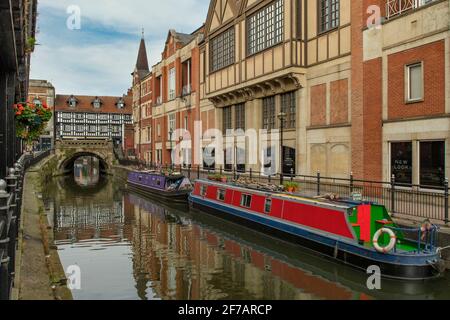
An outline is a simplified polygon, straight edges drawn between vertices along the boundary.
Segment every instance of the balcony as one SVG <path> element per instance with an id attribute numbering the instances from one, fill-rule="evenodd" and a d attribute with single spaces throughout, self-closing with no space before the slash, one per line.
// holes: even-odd
<path id="1" fill-rule="evenodd" d="M 409 11 L 417 9 L 421 7 L 437 1 L 438 0 L 389 0 L 387 1 L 386 10 L 386 19 L 390 19 L 397 16 Z"/>

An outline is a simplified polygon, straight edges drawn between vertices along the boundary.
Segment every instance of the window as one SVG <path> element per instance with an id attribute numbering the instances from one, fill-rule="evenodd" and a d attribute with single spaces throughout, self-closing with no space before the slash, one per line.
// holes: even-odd
<path id="1" fill-rule="evenodd" d="M 117 103 L 117 108 L 121 109 L 125 108 L 125 103 L 123 98 L 120 98 L 118 102 Z"/>
<path id="2" fill-rule="evenodd" d="M 69 106 L 73 108 L 75 108 L 77 104 L 77 99 L 73 96 L 71 96 L 68 101 Z"/>
<path id="3" fill-rule="evenodd" d="M 270 213 L 271 211 L 272 203 L 272 199 L 270 198 L 266 198 L 265 203 L 265 213 Z"/>
<path id="4" fill-rule="evenodd" d="M 225 201 L 225 197 L 226 191 L 223 189 L 219 189 L 217 192 L 217 200 L 221 201 Z"/>
<path id="5" fill-rule="evenodd" d="M 101 106 L 101 100 L 97 97 L 93 102 L 93 104 L 92 102 L 94 108 L 97 109 L 99 109 Z"/>
<path id="6" fill-rule="evenodd" d="M 395 175 L 395 182 L 403 184 L 412 184 L 412 142 L 392 142 L 391 145 L 391 174 Z"/>
<path id="7" fill-rule="evenodd" d="M 205 185 L 201 185 L 200 190 L 200 195 L 203 197 L 205 197 L 207 193 L 207 186 Z"/>
<path id="8" fill-rule="evenodd" d="M 241 206 L 244 207 L 249 208 L 251 207 L 251 203 L 252 197 L 250 195 L 244 194 L 241 197 Z"/>
<path id="9" fill-rule="evenodd" d="M 147 142 L 151 142 L 151 127 L 147 127 Z"/>
<path id="10" fill-rule="evenodd" d="M 171 100 L 175 99 L 176 93 L 176 72 L 175 68 L 173 68 L 169 70 L 169 77 L 168 94 L 169 100 Z"/>
<path id="11" fill-rule="evenodd" d="M 90 134 L 91 133 L 96 133 L 97 129 L 97 127 L 92 125 L 90 125 L 88 130 Z"/>
<path id="12" fill-rule="evenodd" d="M 247 38 L 247 53 L 250 55 L 261 51 L 283 41 L 284 29 L 284 0 L 277 0 L 251 16 L 248 20 L 247 27 L 248 31 Z"/>
<path id="13" fill-rule="evenodd" d="M 406 86 L 407 91 L 406 94 L 407 102 L 411 102 L 418 101 L 423 99 L 423 67 L 421 62 L 416 64 L 408 65 L 406 68 L 407 85 Z"/>
<path id="14" fill-rule="evenodd" d="M 70 120 L 71 118 L 71 114 L 69 113 L 63 113 L 62 115 L 62 119 L 66 120 Z"/>
<path id="15" fill-rule="evenodd" d="M 245 104 L 240 104 L 235 106 L 235 129 L 241 129 L 245 131 Z"/>
<path id="16" fill-rule="evenodd" d="M 295 92 L 289 92 L 291 93 L 282 94 L 281 97 L 281 111 L 286 114 L 286 118 L 284 122 L 284 128 L 291 129 L 292 129 L 296 127 L 296 101 Z"/>
<path id="17" fill-rule="evenodd" d="M 172 114 L 170 114 L 168 119 L 169 123 L 168 128 L 169 140 L 173 139 L 172 138 L 170 132 L 174 133 L 176 124 L 176 114 L 174 113 Z"/>
<path id="18" fill-rule="evenodd" d="M 121 127 L 119 126 L 112 126 L 112 129 L 113 133 L 117 134 L 121 132 Z"/>
<path id="19" fill-rule="evenodd" d="M 85 129 L 86 128 L 82 125 L 77 125 L 76 128 L 76 132 L 79 133 L 83 133 Z"/>
<path id="20" fill-rule="evenodd" d="M 227 130 L 233 129 L 232 128 L 232 107 L 226 107 L 224 108 L 223 109 L 223 133 L 224 135 L 227 134 Z"/>
<path id="21" fill-rule="evenodd" d="M 424 186 L 429 186 L 440 187 L 444 186 L 445 178 L 445 141 L 421 141 L 420 144 L 420 184 Z"/>
<path id="22" fill-rule="evenodd" d="M 97 120 L 96 119 L 96 114 L 87 114 L 87 116 L 86 116 L 88 120 L 93 121 Z"/>
<path id="23" fill-rule="evenodd" d="M 72 130 L 72 126 L 70 125 L 64 125 L 63 128 L 64 131 L 67 132 L 71 132 Z"/>
<path id="24" fill-rule="evenodd" d="M 97 117 L 99 117 L 99 120 L 105 121 L 109 120 L 109 115 L 107 114 L 101 114 Z"/>
<path id="25" fill-rule="evenodd" d="M 157 134 L 159 138 L 161 135 L 161 127 L 159 123 L 157 125 Z"/>
<path id="26" fill-rule="evenodd" d="M 103 133 L 107 133 L 109 131 L 109 127 L 104 125 L 102 127 L 101 125 L 101 130 L 99 130 Z"/>
<path id="27" fill-rule="evenodd" d="M 84 114 L 78 113 L 75 115 L 75 119 L 78 120 L 84 120 Z"/>
<path id="28" fill-rule="evenodd" d="M 210 68 L 211 72 L 217 71 L 234 63 L 235 61 L 235 33 L 234 26 L 216 37 L 210 41 Z"/>
<path id="29" fill-rule="evenodd" d="M 338 27 L 339 23 L 340 7 L 339 0 L 319 0 L 319 32 L 325 32 Z"/>
<path id="30" fill-rule="evenodd" d="M 275 128 L 275 98 L 274 96 L 272 97 L 264 98 L 263 101 L 263 129 L 265 129 L 270 130 Z"/>

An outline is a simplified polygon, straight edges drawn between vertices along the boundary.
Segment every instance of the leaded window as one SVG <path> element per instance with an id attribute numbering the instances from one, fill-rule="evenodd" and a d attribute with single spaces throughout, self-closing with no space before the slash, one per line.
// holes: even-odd
<path id="1" fill-rule="evenodd" d="M 226 31 L 214 38 L 210 42 L 210 68 L 211 72 L 217 71 L 234 63 L 235 61 L 235 33 L 234 26 Z"/>
<path id="2" fill-rule="evenodd" d="M 226 134 L 226 131 L 232 129 L 232 108 L 230 107 L 227 107 L 223 108 L 223 133 Z"/>
<path id="3" fill-rule="evenodd" d="M 264 98 L 263 101 L 263 129 L 265 129 L 270 130 L 275 128 L 275 98 L 273 95 L 272 97 Z"/>
<path id="4" fill-rule="evenodd" d="M 281 111 L 286 114 L 286 117 L 284 121 L 284 128 L 291 129 L 296 127 L 296 101 L 295 92 L 288 92 L 290 93 L 282 94 L 281 97 Z"/>
<path id="5" fill-rule="evenodd" d="M 248 32 L 247 37 L 247 52 L 249 56 L 279 43 L 283 41 L 284 31 L 284 0 L 277 0 L 259 11 L 250 17 L 247 23 Z"/>
<path id="6" fill-rule="evenodd" d="M 340 5 L 339 0 L 319 0 L 319 32 L 325 32 L 329 30 L 333 29 L 339 26 Z"/>
<path id="7" fill-rule="evenodd" d="M 244 104 L 240 104 L 235 106 L 235 128 L 236 130 L 241 129 L 245 131 L 245 106 Z"/>

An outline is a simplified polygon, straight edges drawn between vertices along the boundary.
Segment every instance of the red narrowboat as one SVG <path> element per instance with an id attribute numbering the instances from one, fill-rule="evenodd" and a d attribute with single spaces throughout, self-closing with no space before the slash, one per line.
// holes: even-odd
<path id="1" fill-rule="evenodd" d="M 442 271 L 442 261 L 437 246 L 437 227 L 431 225 L 426 228 L 412 229 L 399 228 L 393 221 L 384 206 L 372 203 L 348 199 L 330 200 L 323 198 L 315 198 L 255 188 L 237 183 L 224 183 L 206 180 L 197 180 L 189 199 L 190 205 L 208 213 L 243 224 L 253 229 L 294 242 L 339 261 L 365 271 L 372 266 L 379 266 L 382 277 L 391 278 L 417 280 L 439 276 Z M 416 233 L 416 240 L 407 238 L 411 233 Z"/>

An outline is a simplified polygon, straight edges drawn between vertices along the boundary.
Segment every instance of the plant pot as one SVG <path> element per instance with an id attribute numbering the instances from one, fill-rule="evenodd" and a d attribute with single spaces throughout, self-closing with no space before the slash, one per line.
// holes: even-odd
<path id="1" fill-rule="evenodd" d="M 221 178 L 221 182 L 223 183 L 227 183 L 227 178 Z"/>
<path id="2" fill-rule="evenodd" d="M 287 191 L 290 193 L 294 192 L 294 188 L 293 187 L 289 187 L 288 186 Z"/>

